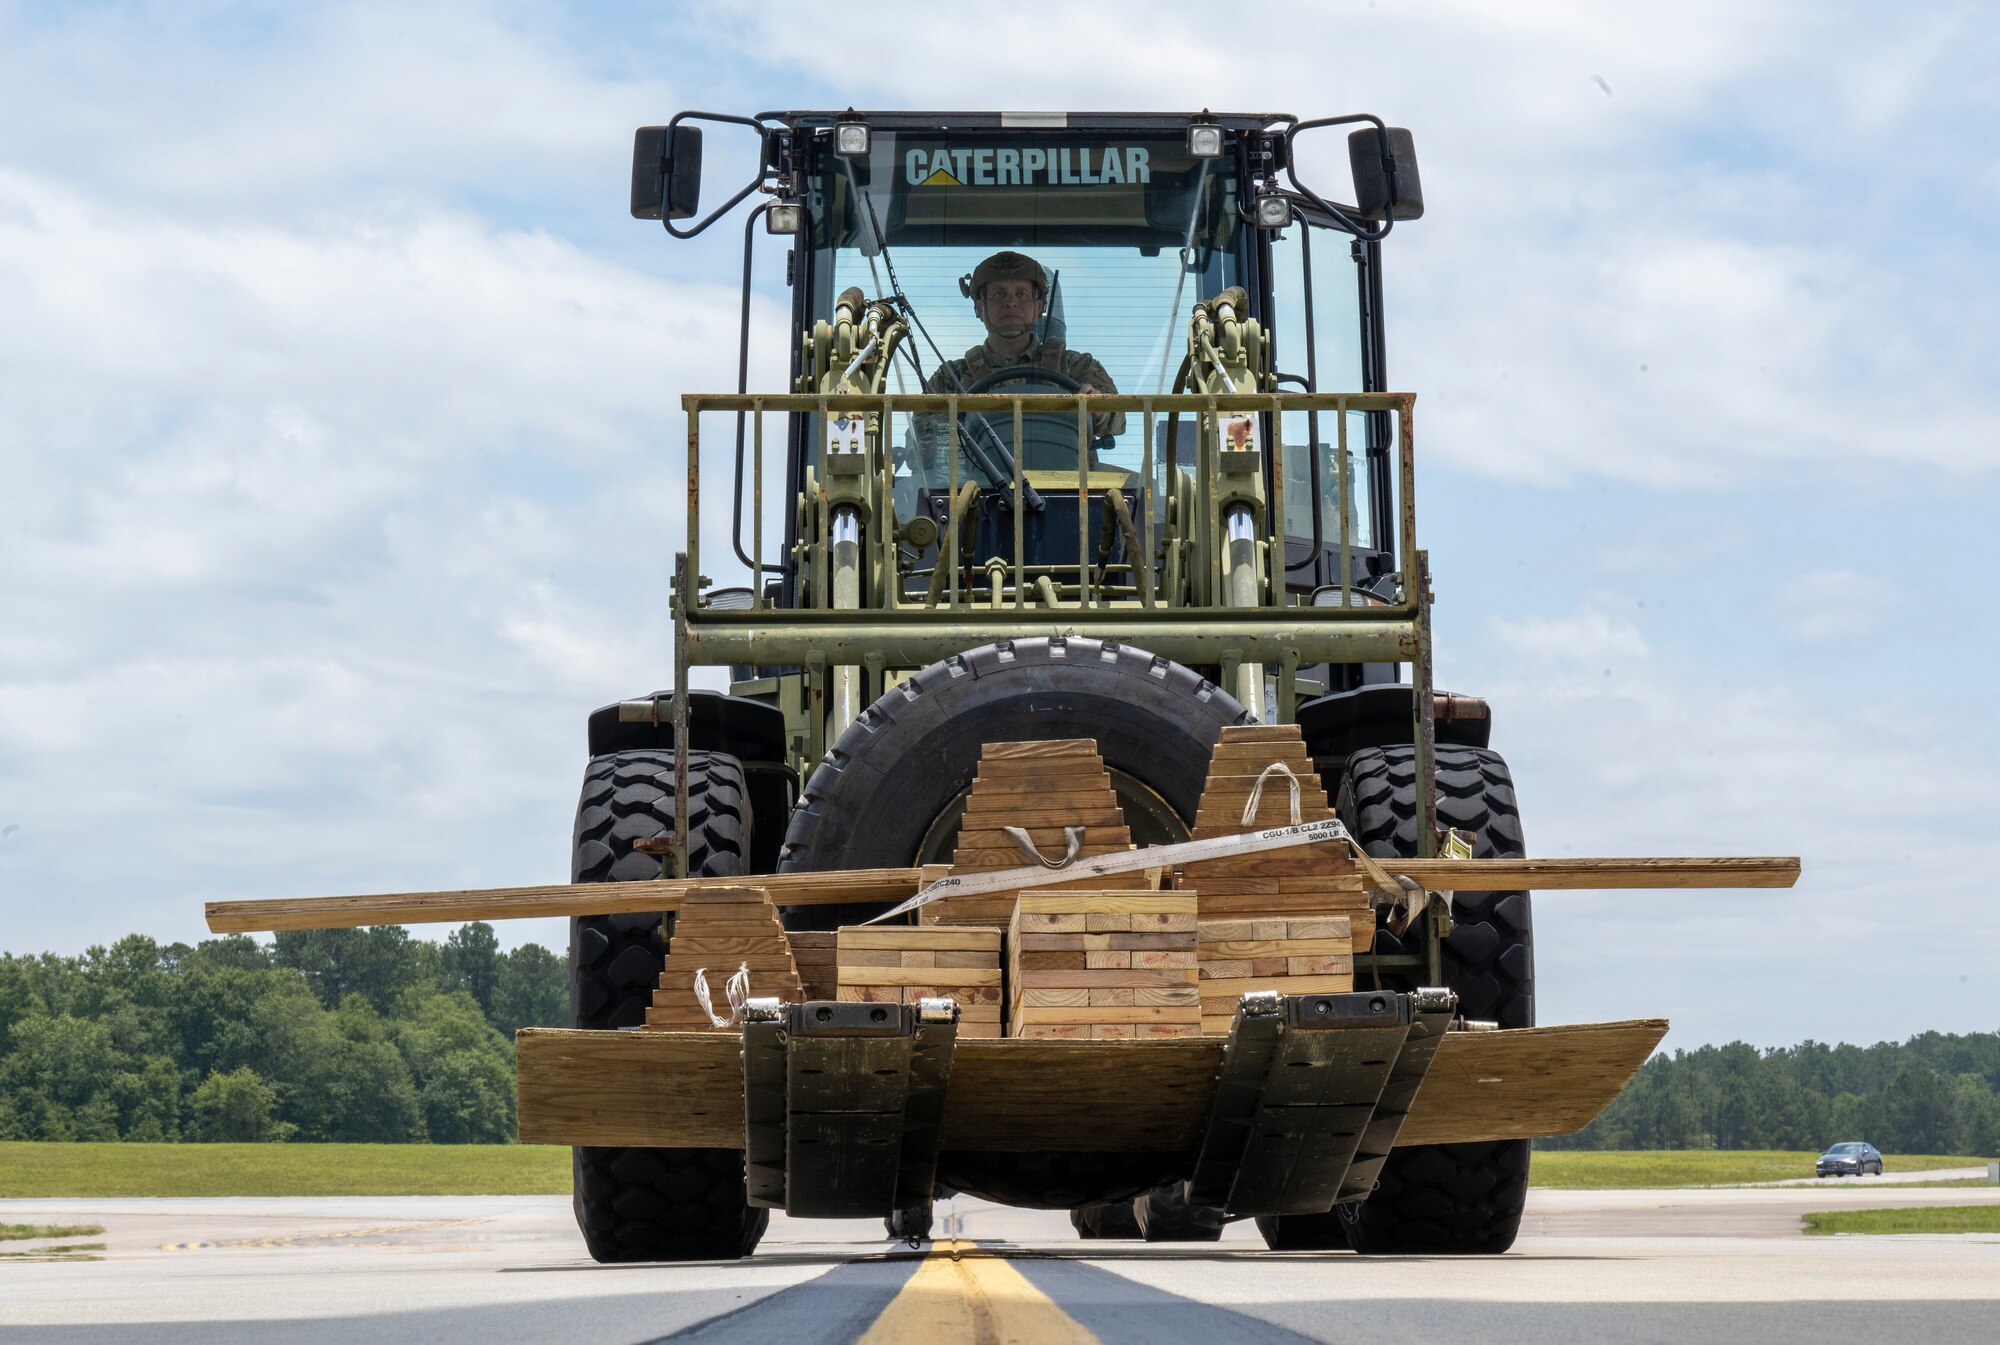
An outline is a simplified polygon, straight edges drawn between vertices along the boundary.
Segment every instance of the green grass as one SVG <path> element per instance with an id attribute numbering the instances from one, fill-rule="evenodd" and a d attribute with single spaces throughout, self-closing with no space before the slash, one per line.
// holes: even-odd
<path id="1" fill-rule="evenodd" d="M 1761 1151 L 1557 1151 L 1537 1151 L 1532 1160 L 1531 1185 L 1562 1189 L 1646 1189 L 1721 1185 L 1812 1177 L 1817 1152 Z M 1983 1166 L 1985 1159 L 1926 1155 L 1887 1155 L 1884 1161 L 1888 1172 Z M 1827 1178 L 1830 1186 L 1841 1179 Z"/>
<path id="2" fill-rule="evenodd" d="M 104 1231 L 102 1225 L 43 1225 L 0 1223 L 0 1241 L 42 1239 L 55 1239 L 97 1235 Z"/>
<path id="3" fill-rule="evenodd" d="M 1806 1233 L 1822 1235 L 1848 1233 L 1871 1234 L 1925 1234 L 2000 1233 L 2000 1205 L 1856 1210 L 1805 1214 Z"/>
<path id="4" fill-rule="evenodd" d="M 20 1251 L 0 1251 L 0 1262 L 8 1261 L 38 1263 L 76 1261 L 98 1261 L 104 1258 L 93 1254 L 105 1251 L 105 1244 L 99 1243 L 65 1244 L 50 1247 Z"/>
<path id="5" fill-rule="evenodd" d="M 571 1188 L 570 1155 L 566 1148 L 537 1145 L 192 1144 L 99 1143 L 0 1143 L 0 1198 L 379 1195 L 567 1194 Z"/>
<path id="6" fill-rule="evenodd" d="M 181 1196 L 564 1194 L 570 1191 L 570 1161 L 566 1148 L 535 1145 L 426 1146 L 422 1145 L 280 1144 L 0 1143 L 0 1199 Z M 1551 1151 L 1534 1154 L 1532 1184 L 1561 1189 L 1633 1189 L 1707 1186 L 1810 1176 L 1816 1154 L 1766 1151 Z M 1962 1157 L 1891 1155 L 1885 1161 L 1890 1171 L 1979 1166 L 1985 1160 Z M 66 1236 L 40 1233 L 0 1234 L 15 1237 Z"/>

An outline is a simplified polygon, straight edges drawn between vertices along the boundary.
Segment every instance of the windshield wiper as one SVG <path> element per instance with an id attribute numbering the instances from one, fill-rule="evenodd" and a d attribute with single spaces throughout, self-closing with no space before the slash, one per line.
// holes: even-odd
<path id="1" fill-rule="evenodd" d="M 976 431 L 960 438 L 977 467 L 997 486 L 1020 477 L 1023 506 L 1033 513 L 1045 510 L 1045 500 L 1020 472 L 1013 456 L 983 413 L 968 413 L 968 428 L 975 421 L 990 439 L 990 445 L 981 445 Z M 964 383 L 937 345 L 902 288 L 871 195 L 859 186 L 852 159 L 843 160 L 851 189 L 862 199 L 876 250 L 881 255 L 896 306 L 908 317 L 937 359 L 940 367 L 961 394 L 966 393 Z M 921 387 L 926 380 L 921 365 L 912 350 L 911 355 Z M 997 464 L 989 454 L 988 448 L 1000 459 Z"/>

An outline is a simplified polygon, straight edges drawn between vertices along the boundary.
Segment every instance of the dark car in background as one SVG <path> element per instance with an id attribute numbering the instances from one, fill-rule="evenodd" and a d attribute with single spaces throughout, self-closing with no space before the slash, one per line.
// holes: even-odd
<path id="1" fill-rule="evenodd" d="M 1872 1171 L 1876 1176 L 1884 1172 L 1882 1155 L 1873 1145 L 1863 1142 L 1846 1142 L 1832 1145 L 1816 1162 L 1815 1175 L 1820 1178 L 1830 1176 L 1865 1175 Z"/>

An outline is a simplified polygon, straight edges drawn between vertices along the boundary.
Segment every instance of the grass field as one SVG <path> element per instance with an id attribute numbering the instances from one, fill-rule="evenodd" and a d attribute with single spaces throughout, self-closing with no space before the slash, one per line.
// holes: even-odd
<path id="1" fill-rule="evenodd" d="M 0 1143 L 0 1199 L 65 1197 L 568 1194 L 571 1180 L 568 1149 L 541 1145 L 428 1146 L 424 1145 L 284 1144 Z M 1638 1189 L 1707 1186 L 1811 1176 L 1815 1154 L 1771 1151 L 1553 1151 L 1535 1154 L 1530 1178 L 1535 1186 L 1569 1189 Z M 1891 1155 L 1885 1160 L 1890 1171 L 1978 1166 L 1985 1160 L 1961 1157 Z"/>
<path id="2" fill-rule="evenodd" d="M 38 1143 L 0 1143 L 0 1198 L 196 1196 L 567 1194 L 571 1188 L 569 1149 L 537 1145 L 463 1145 Z"/>
<path id="3" fill-rule="evenodd" d="M 1534 1154 L 1531 1170 L 1531 1185 L 1563 1189 L 1645 1189 L 1718 1185 L 1812 1177 L 1817 1152 L 1704 1150 L 1700 1151 L 1542 1151 Z M 1887 1155 L 1884 1161 L 1888 1172 L 1984 1166 L 1984 1158 L 1919 1155 Z"/>
<path id="4" fill-rule="evenodd" d="M 93 1261 L 103 1259 L 95 1254 L 105 1249 L 104 1243 L 51 1242 L 49 1246 L 0 1249 L 0 1262 Z M 69 1225 L 39 1225 L 0 1222 L 0 1242 L 17 1241 L 42 1241 L 94 1236 L 104 1233 L 103 1226 L 95 1224 Z"/>
<path id="5" fill-rule="evenodd" d="M 1821 1235 L 1847 1233 L 1874 1234 L 1921 1234 L 2000 1233 L 2000 1205 L 1855 1210 L 1806 1214 L 1804 1218 L 1807 1233 Z"/>
<path id="6" fill-rule="evenodd" d="M 0 1241 L 18 1240 L 60 1239 L 101 1234 L 104 1227 L 95 1224 L 81 1225 L 34 1225 L 22 1223 L 0 1223 Z"/>

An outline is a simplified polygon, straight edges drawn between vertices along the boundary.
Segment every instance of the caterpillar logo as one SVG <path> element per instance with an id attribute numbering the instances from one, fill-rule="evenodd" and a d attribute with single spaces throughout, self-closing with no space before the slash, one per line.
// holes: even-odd
<path id="1" fill-rule="evenodd" d="M 907 184 L 928 187 L 1146 184 L 1150 182 L 1150 150 L 1142 146 L 1054 146 L 1050 147 L 1021 147 L 909 149 L 904 157 Z"/>

